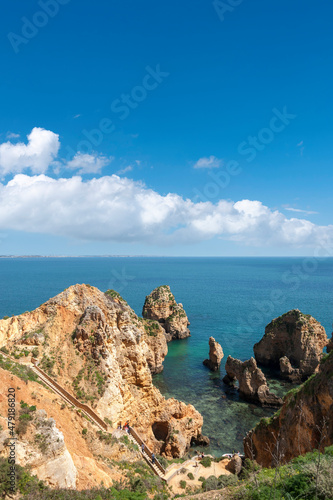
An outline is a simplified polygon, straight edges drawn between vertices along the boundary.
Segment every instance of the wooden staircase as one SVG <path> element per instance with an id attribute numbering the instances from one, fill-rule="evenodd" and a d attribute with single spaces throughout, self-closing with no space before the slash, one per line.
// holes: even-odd
<path id="1" fill-rule="evenodd" d="M 108 425 L 87 405 L 80 402 L 38 366 L 38 360 L 32 357 L 32 364 L 31 369 L 41 380 L 45 384 L 54 392 L 60 396 L 69 404 L 79 409 L 96 425 L 102 430 L 111 434 L 108 430 Z M 144 442 L 134 429 L 131 426 L 128 433 L 124 431 L 121 433 L 128 436 L 129 440 L 138 446 L 144 459 L 148 464 L 156 475 L 160 477 L 162 480 L 166 481 L 165 476 L 166 471 L 157 459 L 155 457 L 154 464 L 152 461 L 152 453 L 146 445 L 144 447 L 144 451 L 142 451 L 141 446 Z M 14 359 L 10 356 L 0 352 L 1 355 L 15 363 L 20 363 L 20 361 Z"/>
<path id="2" fill-rule="evenodd" d="M 162 480 L 166 481 L 165 477 L 166 471 L 156 457 L 153 464 L 152 459 L 152 453 L 146 445 L 144 445 L 144 451 L 142 451 L 141 446 L 144 442 L 141 438 L 131 426 L 128 435 L 130 440 L 134 443 L 138 445 L 143 457 L 148 464 L 152 469 L 156 475 L 158 475 Z"/>

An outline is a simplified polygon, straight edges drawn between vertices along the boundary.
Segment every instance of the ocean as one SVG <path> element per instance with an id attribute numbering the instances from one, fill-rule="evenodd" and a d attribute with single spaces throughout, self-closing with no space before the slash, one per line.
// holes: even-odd
<path id="1" fill-rule="evenodd" d="M 204 418 L 203 434 L 210 436 L 211 444 L 208 451 L 215 455 L 242 450 L 242 438 L 263 417 L 274 413 L 269 409 L 263 409 L 240 400 L 236 390 L 226 387 L 222 381 L 224 374 L 224 364 L 229 354 L 242 360 L 249 359 L 253 354 L 253 344 L 262 337 L 266 325 L 274 318 L 295 307 L 313 316 L 325 327 L 327 335 L 331 337 L 333 316 L 333 259 L 297 258 L 194 258 L 132 257 L 28 258 L 0 258 L 0 282 L 1 286 L 0 317 L 21 313 L 33 309 L 71 285 L 78 283 L 86 283 L 97 287 L 103 291 L 112 288 L 119 292 L 137 314 L 141 315 L 145 296 L 158 286 L 168 283 L 177 301 L 182 303 L 190 321 L 191 338 L 168 343 L 169 351 L 164 363 L 164 371 L 154 377 L 154 383 L 166 397 L 173 397 L 194 405 Z M 211 335 L 221 343 L 224 353 L 220 372 L 212 373 L 202 363 L 209 353 L 208 339 Z M 269 378 L 269 385 L 278 394 L 282 395 L 290 388 L 290 384 Z"/>

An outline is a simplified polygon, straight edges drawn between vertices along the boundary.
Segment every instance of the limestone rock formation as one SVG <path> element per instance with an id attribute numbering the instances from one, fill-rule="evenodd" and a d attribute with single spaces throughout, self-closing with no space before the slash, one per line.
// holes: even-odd
<path id="1" fill-rule="evenodd" d="M 283 403 L 281 399 L 269 391 L 266 379 L 262 371 L 257 366 L 255 359 L 251 357 L 249 360 L 243 362 L 237 359 L 232 358 L 229 354 L 225 367 L 227 373 L 223 380 L 227 384 L 234 384 L 238 379 L 239 387 L 239 394 L 245 399 L 252 402 L 261 404 L 263 406 L 279 406 Z"/>
<path id="2" fill-rule="evenodd" d="M 167 456 L 180 457 L 189 449 L 192 438 L 200 437 L 203 420 L 201 416 L 192 405 L 187 405 L 174 399 L 166 400 L 152 382 L 152 373 L 160 371 L 167 348 L 164 332 L 158 322 L 139 318 L 124 300 L 113 290 L 103 293 L 90 285 L 76 285 L 70 287 L 32 312 L 0 321 L 0 346 L 6 346 L 10 352 L 30 351 L 34 350 L 34 345 L 27 345 L 25 341 L 39 331 L 44 337 L 44 342 L 38 346 L 39 356 L 39 366 L 83 403 L 88 403 L 101 418 L 113 423 L 114 428 L 119 423 L 128 420 L 155 453 L 163 453 Z"/>
<path id="3" fill-rule="evenodd" d="M 203 364 L 213 371 L 217 371 L 220 367 L 221 361 L 224 356 L 224 354 L 221 346 L 213 337 L 209 337 L 209 348 L 210 346 L 209 355 L 209 359 L 204 359 Z"/>
<path id="4" fill-rule="evenodd" d="M 8 361 L 0 358 L 0 442 L 0 456 L 8 459 L 8 452 L 9 432 L 7 418 L 9 400 L 6 393 L 9 388 L 14 388 L 16 395 L 16 419 L 15 432 L 19 434 L 16 444 L 16 461 L 18 465 L 25 466 L 33 469 L 34 473 L 52 487 L 74 488 L 81 490 L 100 486 L 102 481 L 105 487 L 112 486 L 112 480 L 120 480 L 122 475 L 117 466 L 110 467 L 108 459 L 118 462 L 122 460 L 131 461 L 140 459 L 140 453 L 131 450 L 120 441 L 113 440 L 109 445 L 109 440 L 104 440 L 107 435 L 101 432 L 76 409 L 70 405 L 65 403 L 61 397 L 36 381 L 31 380 L 32 373 L 28 368 L 24 369 L 23 365 L 14 365 L 12 372 L 8 370 Z M 30 379 L 24 381 L 13 373 L 28 374 Z M 25 422 L 26 428 L 20 429 Z M 102 455 L 106 460 L 101 460 Z"/>
<path id="5" fill-rule="evenodd" d="M 175 339 L 182 339 L 190 336 L 190 332 L 188 328 L 189 322 L 188 318 L 181 303 L 177 303 L 168 285 L 164 285 L 155 289 L 146 297 L 142 312 L 143 318 L 154 320 L 159 322 L 165 330 L 166 338 L 168 342 Z"/>
<path id="6" fill-rule="evenodd" d="M 254 429 L 249 432 L 244 440 L 245 457 L 254 459 L 264 467 L 276 466 L 278 461 L 283 464 L 295 457 L 318 448 L 322 451 L 326 447 L 333 444 L 333 421 L 332 417 L 333 405 L 333 351 L 321 361 L 318 372 L 297 388 L 286 394 L 282 408 L 270 419 L 264 418 Z"/>
<path id="7" fill-rule="evenodd" d="M 242 469 L 242 461 L 241 457 L 237 454 L 234 454 L 231 459 L 226 466 L 226 469 L 230 472 L 234 474 L 239 475 Z"/>
<path id="8" fill-rule="evenodd" d="M 45 410 L 37 410 L 32 418 L 32 439 L 27 439 L 23 435 L 15 442 L 16 461 L 22 466 L 28 466 L 32 474 L 36 475 L 48 485 L 55 488 L 67 488 L 76 489 L 77 470 L 72 458 L 64 442 L 64 438 L 63 434 L 57 427 L 54 419 L 48 419 Z M 0 433 L 0 455 L 7 456 L 6 439 L 10 439 L 9 431 L 6 427 L 4 432 Z"/>
<path id="9" fill-rule="evenodd" d="M 296 368 L 293 368 L 288 357 L 286 356 L 282 356 L 279 361 L 280 373 L 281 377 L 289 380 L 296 383 L 300 383 L 302 378 L 301 374 L 300 369 Z"/>
<path id="10" fill-rule="evenodd" d="M 327 353 L 331 353 L 329 352 L 333 351 L 333 334 L 332 332 L 332 336 L 327 345 Z"/>
<path id="11" fill-rule="evenodd" d="M 197 436 L 192 438 L 191 445 L 198 446 L 209 446 L 210 442 L 210 440 L 208 437 L 201 434 L 200 434 Z"/>
<path id="12" fill-rule="evenodd" d="M 326 345 L 328 341 L 324 327 L 310 315 L 306 315 L 296 309 L 290 311 L 275 319 L 271 323 L 266 326 L 264 336 L 259 342 L 254 345 L 254 352 L 256 360 L 259 364 L 280 369 L 281 376 L 286 377 L 293 381 L 297 381 L 298 378 L 305 379 L 318 370 L 320 360 L 323 354 L 323 349 Z M 286 356 L 290 363 L 285 359 Z"/>

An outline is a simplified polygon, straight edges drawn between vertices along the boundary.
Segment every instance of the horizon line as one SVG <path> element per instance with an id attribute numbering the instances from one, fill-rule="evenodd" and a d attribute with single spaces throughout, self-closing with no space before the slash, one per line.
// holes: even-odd
<path id="1" fill-rule="evenodd" d="M 245 255 L 241 256 L 227 255 L 226 256 L 220 255 L 215 255 L 211 256 L 207 255 L 178 255 L 174 256 L 166 255 L 143 255 L 113 254 L 70 255 L 50 255 L 28 254 L 17 255 L 13 254 L 4 254 L 0 255 L 0 259 L 11 258 L 13 259 L 18 258 L 46 258 L 44 259 L 53 258 L 122 258 L 307 258 L 322 259 L 333 258 L 333 256 L 322 256 L 300 255 L 273 255 L 269 256 L 253 255 Z"/>

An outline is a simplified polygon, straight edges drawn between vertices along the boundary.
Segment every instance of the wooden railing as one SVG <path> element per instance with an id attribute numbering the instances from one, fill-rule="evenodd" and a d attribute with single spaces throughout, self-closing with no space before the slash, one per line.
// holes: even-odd
<path id="1" fill-rule="evenodd" d="M 90 407 L 84 404 L 79 401 L 52 378 L 43 370 L 38 366 L 38 360 L 34 358 L 31 358 L 35 370 L 59 392 L 64 398 L 72 403 L 76 407 L 80 409 L 86 413 L 96 423 L 106 431 L 108 430 L 108 426 Z M 152 461 L 152 453 L 142 439 L 135 430 L 131 427 L 129 427 L 129 431 L 131 435 L 140 447 L 144 443 L 144 451 Z M 166 471 L 156 457 L 155 458 L 154 463 L 158 469 L 159 469 L 163 476 L 165 476 Z M 0 354 L 14 362 L 16 361 L 10 356 L 0 352 Z"/>
<path id="2" fill-rule="evenodd" d="M 149 449 L 144 443 L 144 442 L 141 438 L 131 426 L 129 429 L 130 433 L 138 444 L 139 444 L 140 447 L 143 443 L 145 447 L 144 450 L 151 460 L 152 458 L 152 453 Z M 165 475 L 165 470 L 156 457 L 155 458 L 155 463 L 163 475 Z"/>
<path id="3" fill-rule="evenodd" d="M 37 365 L 38 361 L 33 358 L 32 361 L 36 370 L 54 386 L 61 393 L 75 406 L 81 409 L 102 427 L 106 432 L 108 428 L 106 423 L 87 405 L 80 402 L 61 386 L 53 379 L 43 370 Z"/>

